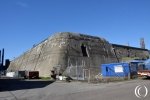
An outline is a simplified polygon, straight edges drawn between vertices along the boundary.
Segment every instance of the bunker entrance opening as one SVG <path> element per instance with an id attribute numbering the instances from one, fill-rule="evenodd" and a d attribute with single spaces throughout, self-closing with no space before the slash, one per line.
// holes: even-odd
<path id="1" fill-rule="evenodd" d="M 83 56 L 84 57 L 88 57 L 87 47 L 86 46 L 82 44 L 81 47 L 82 52 Z"/>

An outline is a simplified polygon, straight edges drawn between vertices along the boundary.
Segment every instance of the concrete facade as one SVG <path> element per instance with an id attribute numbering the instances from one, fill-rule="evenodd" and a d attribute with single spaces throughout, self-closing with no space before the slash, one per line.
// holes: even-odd
<path id="1" fill-rule="evenodd" d="M 115 50 L 115 52 L 120 63 L 121 62 L 125 60 L 125 58 L 129 58 L 142 59 L 148 59 L 149 57 L 149 50 L 145 49 L 139 48 L 129 46 L 114 44 L 112 44 L 112 46 Z"/>
<path id="2" fill-rule="evenodd" d="M 40 76 L 45 77 L 49 77 L 51 73 L 51 70 L 55 69 L 59 73 L 63 74 L 68 75 L 73 78 L 86 80 L 86 79 L 90 77 L 91 79 L 95 77 L 100 71 L 99 67 L 101 64 L 118 62 L 117 58 L 121 59 L 118 53 L 118 49 L 120 52 L 120 48 L 122 52 L 122 47 L 120 47 L 114 46 L 104 39 L 103 38 L 86 35 L 67 32 L 63 32 L 61 33 L 57 33 L 43 41 L 26 52 L 17 58 L 12 61 L 8 70 L 10 71 L 21 70 L 29 70 L 33 71 L 34 70 L 39 71 Z M 149 55 L 148 51 L 139 50 L 140 54 L 145 56 Z M 115 48 L 115 53 L 113 48 Z M 145 53 L 142 52 L 147 52 Z"/>

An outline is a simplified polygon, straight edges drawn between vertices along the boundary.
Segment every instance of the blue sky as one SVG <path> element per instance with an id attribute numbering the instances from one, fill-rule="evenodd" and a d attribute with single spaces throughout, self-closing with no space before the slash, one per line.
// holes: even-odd
<path id="1" fill-rule="evenodd" d="M 102 37 L 109 41 L 110 43 L 114 43 L 123 45 L 127 45 L 129 42 L 129 46 L 140 47 L 140 37 L 145 39 L 146 48 L 150 50 L 150 41 L 149 37 L 150 31 L 150 0 L 0 0 L 0 49 L 5 48 L 6 55 L 5 58 L 13 59 L 13 58 L 18 56 L 29 49 L 35 44 L 37 44 L 43 40 L 48 37 L 53 33 L 60 32 L 74 32 L 87 34 Z"/>

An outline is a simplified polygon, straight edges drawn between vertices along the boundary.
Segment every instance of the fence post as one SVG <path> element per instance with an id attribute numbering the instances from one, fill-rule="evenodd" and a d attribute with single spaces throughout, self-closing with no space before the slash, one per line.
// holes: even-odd
<path id="1" fill-rule="evenodd" d="M 78 71 L 77 60 L 76 62 L 76 75 L 78 81 Z"/>
<path id="2" fill-rule="evenodd" d="M 90 68 L 89 71 L 88 83 L 90 83 L 90 77 L 91 79 L 90 74 Z"/>
<path id="3" fill-rule="evenodd" d="M 131 79 L 130 74 L 129 72 L 128 75 L 128 80 Z"/>

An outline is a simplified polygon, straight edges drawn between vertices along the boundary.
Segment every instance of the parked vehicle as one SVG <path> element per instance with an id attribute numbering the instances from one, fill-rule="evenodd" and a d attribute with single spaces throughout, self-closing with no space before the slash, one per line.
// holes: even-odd
<path id="1" fill-rule="evenodd" d="M 149 78 L 150 78 L 150 70 L 142 70 L 138 71 L 138 73 L 139 76 L 143 76 Z"/>

